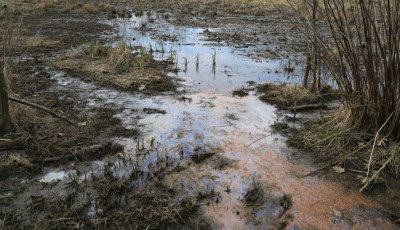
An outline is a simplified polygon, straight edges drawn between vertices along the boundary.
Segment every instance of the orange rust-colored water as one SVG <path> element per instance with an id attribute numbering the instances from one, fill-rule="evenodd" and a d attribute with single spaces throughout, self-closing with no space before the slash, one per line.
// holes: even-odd
<path id="1" fill-rule="evenodd" d="M 215 172 L 223 188 L 228 185 L 233 192 L 224 194 L 220 202 L 206 207 L 206 214 L 223 229 L 245 229 L 250 228 L 247 224 L 247 220 L 241 213 L 245 208 L 239 197 L 243 195 L 243 181 L 255 176 L 264 184 L 269 186 L 276 196 L 291 195 L 294 206 L 289 211 L 293 218 L 289 221 L 288 229 L 295 226 L 304 229 L 373 229 L 377 228 L 384 229 L 390 229 L 391 225 L 386 218 L 370 220 L 361 213 L 352 211 L 354 207 L 364 206 L 371 207 L 379 207 L 357 191 L 348 190 L 340 184 L 328 181 L 316 176 L 301 177 L 311 171 L 313 167 L 290 160 L 274 146 L 282 146 L 281 141 L 270 138 L 262 139 L 255 143 L 252 142 L 264 136 L 256 133 L 253 129 L 258 129 L 263 124 L 257 125 L 257 121 L 252 121 L 253 117 L 249 112 L 250 108 L 239 108 L 246 107 L 246 103 L 239 103 L 237 99 L 227 97 L 219 101 L 214 108 L 214 117 L 218 118 L 228 109 L 234 105 L 236 111 L 241 111 L 246 118 L 243 125 L 240 121 L 234 122 L 233 127 L 225 130 L 223 140 L 220 144 L 224 151 L 225 156 L 238 161 L 234 167 L 226 169 L 222 172 Z M 345 213 L 352 216 L 353 220 L 346 223 L 334 222 L 335 213 Z M 224 127 L 215 128 L 217 133 Z"/>
<path id="2" fill-rule="evenodd" d="M 222 156 L 235 162 L 222 169 L 215 169 L 210 161 L 191 165 L 188 170 L 180 172 L 171 181 L 187 181 L 189 185 L 184 193 L 197 195 L 192 191 L 201 188 L 211 188 L 219 195 L 217 203 L 215 199 L 205 203 L 202 207 L 207 217 L 214 222 L 216 229 L 273 229 L 278 221 L 288 221 L 287 229 L 397 229 L 383 214 L 374 214 L 380 207 L 356 190 L 349 189 L 338 183 L 333 182 L 318 176 L 302 177 L 316 168 L 306 161 L 293 160 L 290 155 L 300 156 L 285 146 L 283 137 L 272 133 L 271 126 L 277 119 L 276 109 L 272 106 L 265 104 L 258 100 L 256 96 L 249 96 L 242 98 L 237 98 L 230 96 L 203 94 L 199 93 L 190 95 L 192 102 L 178 102 L 163 98 L 138 100 L 146 106 L 158 108 L 168 111 L 165 115 L 149 115 L 141 120 L 150 131 L 149 140 L 155 136 L 156 142 L 173 149 L 169 152 L 175 152 L 176 148 L 190 151 L 199 146 L 213 146 L 223 149 Z M 264 188 L 268 203 L 262 205 L 263 210 L 254 210 L 246 204 L 243 199 L 251 183 L 253 177 L 259 180 Z M 291 196 L 293 206 L 283 214 L 280 199 L 286 194 Z"/>

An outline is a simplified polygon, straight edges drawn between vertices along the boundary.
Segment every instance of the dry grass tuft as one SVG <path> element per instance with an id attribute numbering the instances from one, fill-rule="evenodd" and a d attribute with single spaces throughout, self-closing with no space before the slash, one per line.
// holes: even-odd
<path id="1" fill-rule="evenodd" d="M 116 14 L 117 12 L 115 7 L 107 4 L 102 3 L 98 5 L 100 6 L 99 7 L 102 11 L 107 13 L 108 14 Z"/>
<path id="2" fill-rule="evenodd" d="M 118 47 L 112 50 L 112 51 L 108 59 L 108 63 L 118 72 L 122 71 L 126 71 L 125 72 L 133 69 L 134 63 L 134 56 L 132 53 L 132 48 L 124 44 L 123 44 Z"/>
<path id="3" fill-rule="evenodd" d="M 110 54 L 112 48 L 111 47 L 111 46 L 102 45 L 99 41 L 97 41 L 93 49 L 91 49 L 91 54 L 94 56 L 106 56 Z"/>
<path id="4" fill-rule="evenodd" d="M 99 12 L 99 11 L 95 6 L 87 4 L 86 3 L 83 7 L 84 11 L 90 14 L 98 14 Z"/>
<path id="5" fill-rule="evenodd" d="M 83 4 L 81 2 L 71 1 L 67 1 L 64 6 L 62 10 L 64 11 L 62 12 L 71 12 L 71 11 L 79 9 L 83 7 Z"/>
<path id="6" fill-rule="evenodd" d="M 257 86 L 258 93 L 264 94 L 260 98 L 263 102 L 270 103 L 276 105 L 280 108 L 285 109 L 289 107 L 297 106 L 316 103 L 335 98 L 335 92 L 329 87 L 323 87 L 323 94 L 312 92 L 307 89 L 298 86 L 280 85 L 275 85 L 270 83 L 260 84 L 262 85 Z"/>
<path id="7" fill-rule="evenodd" d="M 0 178 L 4 178 L 11 174 L 18 173 L 19 173 L 22 169 L 29 170 L 35 167 L 34 166 L 30 161 L 28 156 L 22 151 L 1 151 L 0 154 Z"/>
<path id="8" fill-rule="evenodd" d="M 57 5 L 59 1 L 57 0 L 47 0 L 43 2 L 39 5 L 39 9 L 42 10 L 46 10 L 44 11 L 56 8 Z"/>

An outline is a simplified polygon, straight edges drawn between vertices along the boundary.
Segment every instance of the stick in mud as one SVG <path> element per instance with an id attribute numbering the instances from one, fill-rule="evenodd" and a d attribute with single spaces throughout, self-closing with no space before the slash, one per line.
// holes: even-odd
<path id="1" fill-rule="evenodd" d="M 73 153 L 61 156 L 49 158 L 46 158 L 42 160 L 37 161 L 37 163 L 42 162 L 46 162 L 46 163 L 50 162 L 54 162 L 62 160 L 67 159 L 73 158 L 78 156 L 82 156 L 86 154 L 88 154 L 99 151 L 100 150 L 107 147 L 111 147 L 111 144 L 109 143 L 101 145 L 96 145 L 87 147 L 77 150 L 73 151 Z"/>
<path id="2" fill-rule="evenodd" d="M 394 156 L 393 152 L 392 155 L 382 166 L 371 178 L 367 180 L 365 184 L 359 191 L 362 192 L 366 189 L 371 182 L 377 177 L 386 166 L 387 164 L 393 160 Z"/>
<path id="3" fill-rule="evenodd" d="M 16 138 L 18 139 L 2 141 L 0 143 L 0 151 L 8 150 L 23 149 L 25 146 L 25 140 L 22 138 Z"/>
<path id="4" fill-rule="evenodd" d="M 37 104 L 20 99 L 14 97 L 8 96 L 8 99 L 12 101 L 16 102 L 33 107 L 39 109 L 48 113 L 53 116 L 65 121 L 66 122 L 72 125 L 76 124 L 75 123 L 64 117 L 54 112 L 47 108 Z"/>
<path id="5" fill-rule="evenodd" d="M 294 107 L 290 107 L 288 108 L 290 111 L 295 113 L 296 115 L 296 112 L 300 111 L 309 110 L 318 109 L 322 109 L 327 108 L 327 106 L 323 104 L 310 104 L 306 105 L 296 106 L 296 103 Z"/>

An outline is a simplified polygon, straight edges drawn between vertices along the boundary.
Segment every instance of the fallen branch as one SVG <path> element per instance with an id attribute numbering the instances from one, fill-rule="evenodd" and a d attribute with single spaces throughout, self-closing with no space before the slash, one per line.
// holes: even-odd
<path id="1" fill-rule="evenodd" d="M 30 106 L 44 111 L 55 117 L 56 117 L 70 124 L 74 125 L 75 123 L 64 117 L 54 112 L 47 108 L 37 104 L 20 99 L 14 97 L 8 96 L 8 98 L 11 102 L 12 101 L 22 104 Z"/>
<path id="2" fill-rule="evenodd" d="M 327 106 L 323 104 L 307 104 L 309 105 L 304 105 L 291 107 L 287 108 L 292 112 L 295 112 L 307 110 L 320 109 L 327 108 Z"/>
<path id="3" fill-rule="evenodd" d="M 365 190 L 370 183 L 374 180 L 375 180 L 375 179 L 386 166 L 394 157 L 394 156 L 393 152 L 392 155 L 382 166 L 371 178 L 367 180 L 365 184 L 365 185 L 358 191 L 363 192 L 363 190 Z"/>
<path id="4" fill-rule="evenodd" d="M 47 158 L 40 160 L 35 161 L 35 163 L 40 163 L 40 162 L 44 163 L 53 162 L 74 158 L 79 156 L 83 156 L 89 154 L 97 152 L 106 147 L 111 147 L 111 144 L 109 143 L 101 145 L 95 145 L 84 148 L 78 150 L 74 150 L 71 154 L 67 154 L 62 156 Z"/>
<path id="5" fill-rule="evenodd" d="M 23 149 L 25 146 L 25 140 L 22 138 L 16 138 L 18 139 L 9 140 L 0 142 L 0 151 L 10 150 L 19 149 Z"/>

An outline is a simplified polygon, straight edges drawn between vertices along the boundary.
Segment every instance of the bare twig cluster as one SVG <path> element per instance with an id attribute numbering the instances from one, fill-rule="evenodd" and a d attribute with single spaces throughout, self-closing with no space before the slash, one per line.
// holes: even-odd
<path id="1" fill-rule="evenodd" d="M 380 1 L 364 0 L 304 0 L 307 7 L 301 8 L 291 7 L 297 12 L 305 33 L 314 49 L 321 52 L 321 61 L 335 81 L 340 92 L 345 110 L 350 111 L 351 115 L 347 122 L 354 128 L 375 133 L 393 112 L 393 115 L 387 126 L 382 130 L 383 136 L 388 137 L 400 138 L 400 61 L 399 57 L 400 49 L 400 2 L 395 0 Z M 317 23 L 314 22 L 317 17 Z"/>

